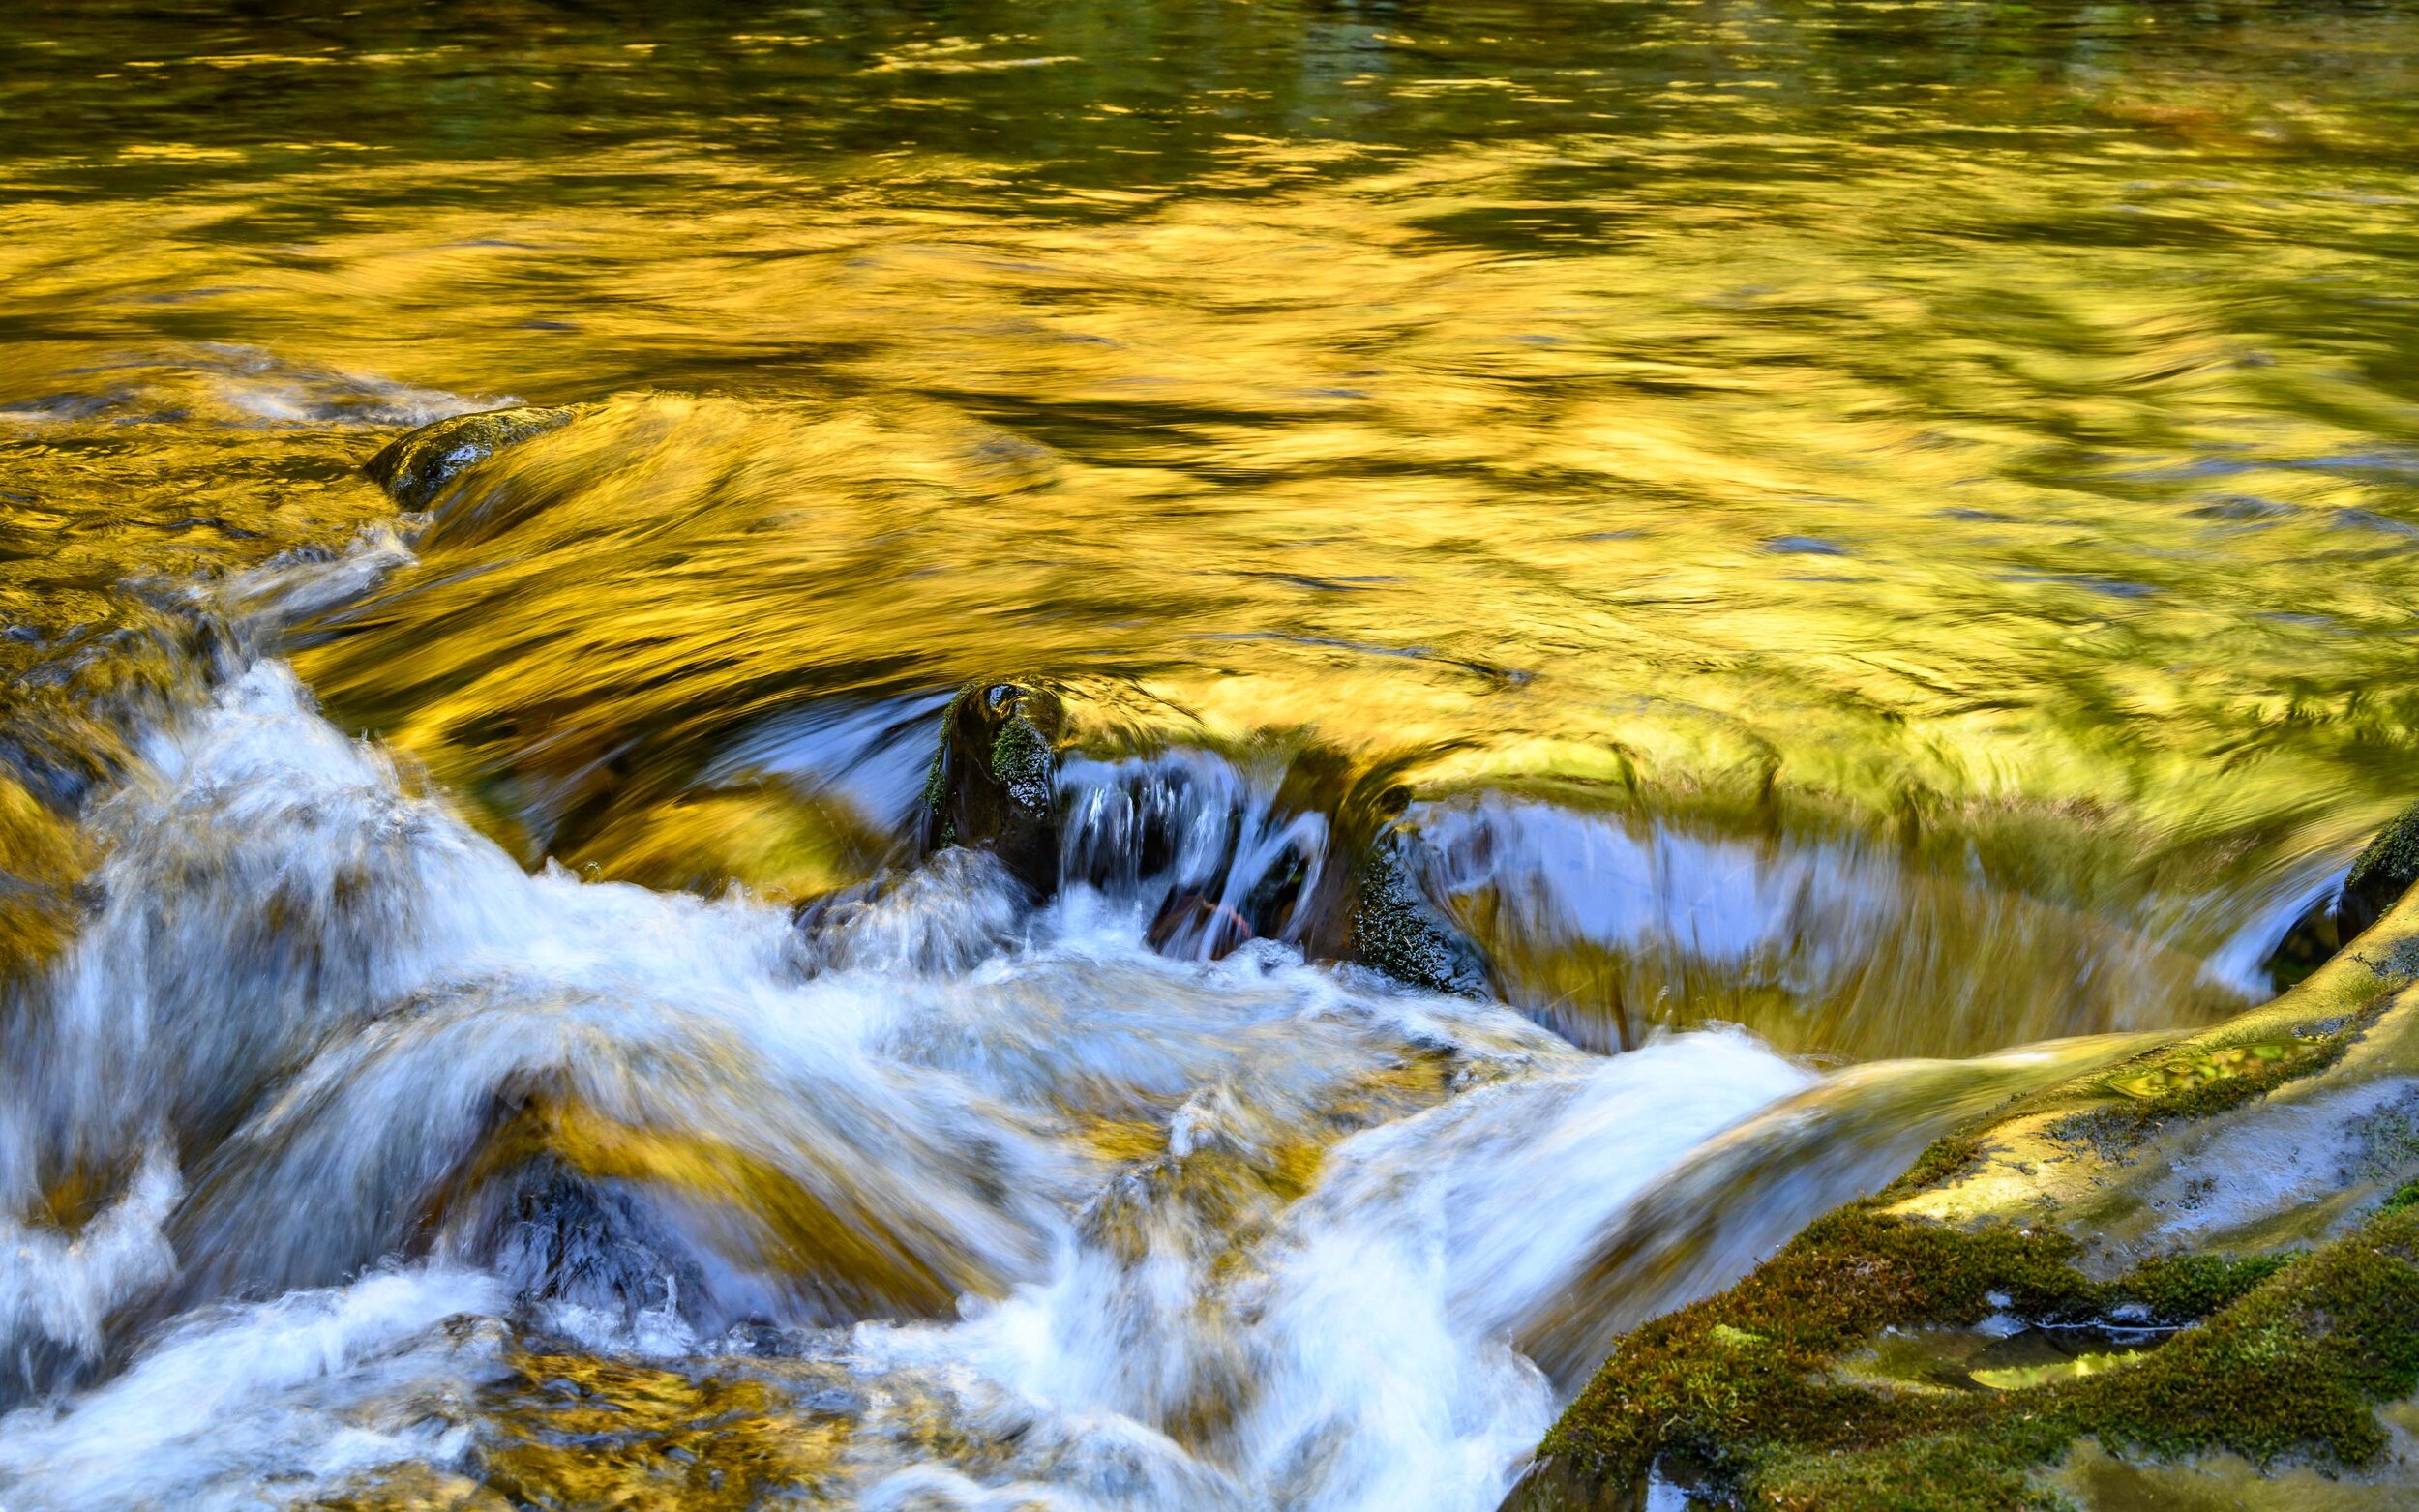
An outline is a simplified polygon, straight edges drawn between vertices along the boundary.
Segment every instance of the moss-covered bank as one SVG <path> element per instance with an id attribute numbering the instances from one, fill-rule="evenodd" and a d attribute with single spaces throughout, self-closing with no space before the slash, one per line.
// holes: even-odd
<path id="1" fill-rule="evenodd" d="M 2015 1104 L 1936 1144 L 1892 1188 L 1824 1217 L 1734 1287 L 1631 1332 L 1547 1437 L 1507 1509 L 1634 1508 L 1657 1473 L 1712 1506 L 1941 1512 L 2072 1506 L 2049 1475 L 2079 1449 L 2136 1460 L 2224 1453 L 2248 1476 L 2292 1464 L 2408 1485 L 2419 1505 L 2419 1467 L 2400 1461 L 2377 1408 L 2419 1390 L 2419 1160 L 2410 1112 L 2419 1105 L 2419 906 L 2406 898 L 2355 945 L 2283 998 L 2222 1026 Z M 2064 1327 L 2117 1319 L 2166 1341 L 2105 1369 L 2004 1390 L 1902 1384 L 1853 1368 L 1887 1332 L 1945 1327 Z"/>
<path id="2" fill-rule="evenodd" d="M 1542 1443 L 1540 1465 L 1512 1504 L 1529 1508 L 1610 1506 L 1657 1467 L 1716 1503 L 1843 1512 L 1859 1507 L 1966 1512 L 2059 1505 L 2036 1477 L 2085 1436 L 2110 1447 L 2164 1455 L 2224 1449 L 2263 1465 L 2293 1454 L 2350 1468 L 2374 1463 L 2387 1443 L 2372 1408 L 2419 1387 L 2419 1204 L 2386 1208 L 2351 1233 L 2305 1258 L 2184 1256 L 2151 1261 L 2114 1282 L 2094 1282 L 2074 1265 L 2077 1245 L 2061 1232 L 1998 1223 L 1966 1231 L 1863 1202 L 1821 1220 L 1734 1290 L 1657 1320 L 1634 1333 Z M 1979 1323 L 1995 1316 L 2069 1323 L 2120 1313 L 2168 1323 L 2199 1322 L 2129 1368 L 2016 1391 L 1920 1392 L 1839 1379 L 1838 1362 L 1883 1328 Z"/>

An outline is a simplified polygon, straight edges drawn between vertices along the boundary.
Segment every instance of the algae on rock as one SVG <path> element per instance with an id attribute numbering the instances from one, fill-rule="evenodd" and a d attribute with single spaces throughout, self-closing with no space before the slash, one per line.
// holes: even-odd
<path id="1" fill-rule="evenodd" d="M 1936 1144 L 1893 1187 L 1823 1218 L 1730 1290 L 1630 1332 L 1547 1437 L 1506 1509 L 1629 1508 L 1657 1473 L 1713 1504 L 1851 1512 L 1960 1512 L 2071 1506 L 2076 1481 L 2061 1466 L 2215 1456 L 2244 1477 L 2305 1463 L 2419 1498 L 2419 1465 L 2395 1456 L 2381 1409 L 2419 1389 L 2419 1144 L 2406 1137 L 2419 1082 L 2419 899 L 2404 898 L 2357 943 L 2275 1002 L 2016 1103 Z M 2163 1345 L 2108 1370 L 1983 1390 L 1901 1390 L 1851 1368 L 1888 1331 L 1991 1321 L 2059 1326 L 2110 1321 L 2173 1330 Z"/>
<path id="2" fill-rule="evenodd" d="M 2403 811 L 2372 840 L 2347 874 L 2337 904 L 2340 931 L 2347 938 L 2360 933 L 2384 914 L 2419 876 L 2419 804 Z"/>
<path id="3" fill-rule="evenodd" d="M 1493 995 L 1484 957 L 1422 894 L 1406 862 L 1402 831 L 1389 828 L 1371 845 L 1358 873 L 1351 934 L 1351 954 L 1355 960 L 1401 982 L 1434 992 L 1476 998 Z"/>
<path id="4" fill-rule="evenodd" d="M 435 502 L 455 480 L 506 448 L 569 423 L 579 413 L 576 407 L 519 406 L 448 417 L 415 429 L 387 445 L 364 463 L 364 471 L 405 509 L 422 510 Z"/>
<path id="5" fill-rule="evenodd" d="M 947 706 L 923 790 L 918 841 L 926 853 L 956 845 L 992 851 L 1036 901 L 1049 897 L 1059 884 L 1060 847 L 1057 795 L 1057 745 L 1064 721 L 1060 700 L 1047 689 L 1002 681 L 967 684 Z"/>

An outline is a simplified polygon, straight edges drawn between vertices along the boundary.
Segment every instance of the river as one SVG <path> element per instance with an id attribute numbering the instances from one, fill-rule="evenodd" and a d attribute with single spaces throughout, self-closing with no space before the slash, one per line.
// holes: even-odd
<path id="1" fill-rule="evenodd" d="M 1488 1509 L 1622 1327 L 1725 1283 L 1824 1208 L 1883 1183 L 1949 1124 L 2163 1031 L 2214 1023 L 2304 969 L 2277 947 L 2419 784 L 2419 5 L 2361 3 L 981 3 L 423 8 L 31 2 L 0 23 L 0 1508 Z M 918 798 L 954 691 L 998 679 L 1049 691 L 1067 718 L 1052 786 L 1059 882 L 1036 898 L 984 854 L 916 845 Z M 1327 907 L 1377 838 L 1485 964 L 1479 996 L 1438 995 L 1338 959 Z M 362 464 L 412 426 L 512 403 L 577 407 L 430 498 L 390 497 Z"/>

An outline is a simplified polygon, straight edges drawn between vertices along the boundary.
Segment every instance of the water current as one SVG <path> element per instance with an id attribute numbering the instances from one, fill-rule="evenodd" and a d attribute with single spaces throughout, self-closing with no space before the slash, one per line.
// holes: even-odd
<path id="1" fill-rule="evenodd" d="M 2278 943 L 2419 785 L 2419 701 L 2401 685 L 2419 619 L 2419 7 L 2402 3 L 1012 3 L 322 7 L 19 4 L 0 25 L 0 1508 L 1489 1509 L 1622 1329 L 1726 1283 L 1825 1208 L 1884 1183 L 1957 1118 L 2275 991 Z M 1063 709 L 1047 890 L 982 849 L 920 845 L 923 786 L 952 695 L 971 679 L 1044 688 Z M 1373 853 L 1483 963 L 1477 995 L 1439 994 L 1350 960 L 1337 922 Z M 411 426 L 514 402 L 576 408 L 428 497 L 391 497 L 361 465 Z"/>

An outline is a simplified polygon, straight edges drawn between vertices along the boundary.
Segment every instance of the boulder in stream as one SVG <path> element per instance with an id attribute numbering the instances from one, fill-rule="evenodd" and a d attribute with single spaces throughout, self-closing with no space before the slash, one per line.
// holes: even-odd
<path id="1" fill-rule="evenodd" d="M 2419 803 L 2404 810 L 2370 841 L 2335 894 L 2321 901 L 2294 924 L 2267 961 L 2265 970 L 2280 989 L 2291 986 L 2382 916 L 2419 878 Z"/>
<path id="2" fill-rule="evenodd" d="M 458 477 L 508 447 L 569 423 L 579 411 L 573 406 L 519 406 L 447 417 L 412 430 L 389 443 L 364 464 L 364 471 L 406 510 L 422 510 L 432 505 Z"/>
<path id="3" fill-rule="evenodd" d="M 2348 873 L 2335 906 L 2339 932 L 2344 939 L 2361 933 L 2385 914 L 2419 877 L 2419 804 L 2405 809 L 2371 841 Z"/>
<path id="4" fill-rule="evenodd" d="M 994 853 L 1036 902 L 1054 893 L 1059 881 L 1058 744 L 1064 720 L 1060 701 L 1048 690 L 1009 681 L 969 683 L 948 705 L 922 794 L 918 845 L 926 854 L 956 845 Z"/>
<path id="5" fill-rule="evenodd" d="M 1437 993 L 1478 998 L 1495 995 L 1484 955 L 1423 893 L 1408 861 L 1408 837 L 1398 828 L 1389 826 L 1367 847 L 1356 872 L 1349 939 L 1350 959 L 1404 983 Z"/>

